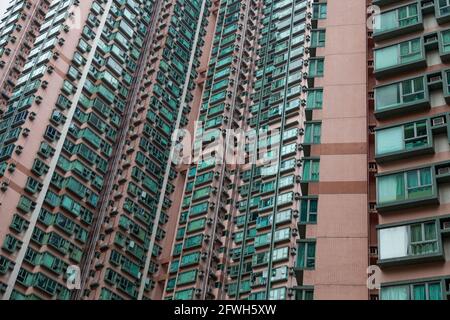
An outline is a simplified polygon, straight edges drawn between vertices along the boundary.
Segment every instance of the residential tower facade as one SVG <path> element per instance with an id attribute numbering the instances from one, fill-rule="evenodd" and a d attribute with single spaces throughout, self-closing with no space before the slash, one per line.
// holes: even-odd
<path id="1" fill-rule="evenodd" d="M 25 1 L 13 0 L 0 26 L 0 176 L 0 295 L 2 299 L 79 300 L 288 300 L 447 299 L 450 289 L 448 187 L 450 149 L 447 106 L 449 98 L 450 2 L 443 0 L 398 1 L 216 0 L 58 0 Z"/>

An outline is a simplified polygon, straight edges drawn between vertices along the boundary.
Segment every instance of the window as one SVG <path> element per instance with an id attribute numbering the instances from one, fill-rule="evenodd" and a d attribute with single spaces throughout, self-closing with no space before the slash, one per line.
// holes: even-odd
<path id="1" fill-rule="evenodd" d="M 380 260 L 426 255 L 440 252 L 439 251 L 439 247 L 437 225 L 435 221 L 430 221 L 428 222 L 414 224 L 380 229 L 379 234 Z"/>
<path id="2" fill-rule="evenodd" d="M 285 229 L 278 230 L 275 232 L 274 237 L 274 241 L 277 242 L 289 239 L 290 237 L 290 228 L 283 228 Z"/>
<path id="3" fill-rule="evenodd" d="M 312 19 L 326 19 L 327 15 L 327 4 L 325 3 L 314 3 L 313 6 L 313 14 Z"/>
<path id="4" fill-rule="evenodd" d="M 286 292 L 288 290 L 284 287 L 282 288 L 278 288 L 270 290 L 269 295 L 269 300 L 285 300 L 286 298 Z"/>
<path id="5" fill-rule="evenodd" d="M 174 296 L 174 300 L 192 300 L 193 298 L 194 293 L 194 289 L 189 289 L 187 290 L 177 291 Z"/>
<path id="6" fill-rule="evenodd" d="M 279 248 L 272 251 L 272 260 L 273 262 L 278 261 L 280 261 L 288 258 L 289 248 L 287 247 L 283 247 L 285 248 Z M 263 253 L 266 254 L 267 256 L 267 253 Z"/>
<path id="7" fill-rule="evenodd" d="M 417 3 L 415 3 L 410 5 L 399 8 L 398 9 L 381 13 L 378 17 L 378 23 L 375 29 L 375 34 L 384 32 L 408 26 L 413 25 L 419 22 L 419 16 L 418 12 Z"/>
<path id="8" fill-rule="evenodd" d="M 416 62 L 423 59 L 423 54 L 422 43 L 421 38 L 417 38 L 397 44 L 378 49 L 375 50 L 375 71 L 387 68 L 391 68 L 399 65 Z"/>
<path id="9" fill-rule="evenodd" d="M 319 199 L 303 199 L 302 201 L 301 199 L 300 210 L 300 222 L 304 224 L 311 223 L 315 223 L 317 222 L 318 200 Z"/>
<path id="10" fill-rule="evenodd" d="M 321 142 L 321 123 L 306 123 L 304 142 L 304 143 L 311 144 L 320 144 Z"/>
<path id="11" fill-rule="evenodd" d="M 405 172 L 387 175 L 379 177 L 377 185 L 378 204 L 383 204 L 405 200 L 412 200 L 432 196 L 433 194 L 433 185 L 431 168 L 422 168 L 424 169 L 413 170 Z"/>
<path id="12" fill-rule="evenodd" d="M 321 109 L 323 104 L 323 89 L 312 89 L 307 91 L 307 103 L 306 108 L 309 109 Z"/>
<path id="13" fill-rule="evenodd" d="M 376 131 L 376 154 L 379 155 L 395 152 L 412 150 L 429 145 L 427 120 L 424 120 L 400 126 L 380 130 Z"/>
<path id="14" fill-rule="evenodd" d="M 392 286 L 381 287 L 381 300 L 442 300 L 442 289 L 441 282 L 430 282 L 424 283 Z"/>
<path id="15" fill-rule="evenodd" d="M 322 77 L 324 74 L 324 59 L 322 58 L 318 58 L 316 59 L 312 59 L 310 60 L 309 71 L 309 77 Z"/>
<path id="16" fill-rule="evenodd" d="M 436 223 L 434 222 L 429 222 L 431 223 L 417 224 L 410 226 L 410 233 L 411 239 L 409 250 L 410 255 L 421 255 L 426 254 L 433 253 L 438 251 L 438 245 Z"/>
<path id="17" fill-rule="evenodd" d="M 315 267 L 315 262 L 316 242 L 314 241 L 309 241 L 305 242 L 300 242 L 299 244 L 298 251 L 297 264 L 297 268 L 304 269 L 314 269 Z"/>
<path id="18" fill-rule="evenodd" d="M 192 264 L 194 264 L 198 262 L 200 258 L 200 252 L 196 252 L 192 253 L 185 255 L 182 257 L 180 265 L 182 266 L 186 266 Z"/>
<path id="19" fill-rule="evenodd" d="M 410 104 L 418 102 L 426 98 L 424 81 L 424 77 L 419 77 L 417 78 L 411 79 L 399 82 L 384 86 L 378 87 L 375 90 L 375 107 L 376 111 L 380 111 L 385 109 L 399 107 L 404 104 Z"/>
<path id="20" fill-rule="evenodd" d="M 296 299 L 294 300 L 313 300 L 314 292 L 314 290 L 312 289 L 296 289 L 295 294 Z"/>
<path id="21" fill-rule="evenodd" d="M 450 0 L 439 0 L 438 4 L 439 8 L 439 13 L 441 16 L 446 15 L 450 13 Z"/>
<path id="22" fill-rule="evenodd" d="M 319 168 L 320 160 L 312 159 L 305 159 L 304 162 L 303 173 L 302 180 L 305 181 L 319 181 Z"/>
<path id="23" fill-rule="evenodd" d="M 311 45 L 310 43 L 311 48 L 322 47 L 326 46 L 325 45 L 325 39 L 326 35 L 325 30 L 313 30 L 311 34 Z"/>
<path id="24" fill-rule="evenodd" d="M 188 225 L 187 231 L 190 232 L 196 231 L 204 228 L 206 221 L 206 220 L 204 217 L 203 219 L 193 220 L 195 221 L 190 221 Z"/>
<path id="25" fill-rule="evenodd" d="M 441 32 L 441 40 L 442 48 L 441 46 L 442 53 L 449 53 L 450 51 L 450 30 L 446 30 L 446 31 Z"/>
<path id="26" fill-rule="evenodd" d="M 193 270 L 185 272 L 179 274 L 177 280 L 177 285 L 185 284 L 195 282 L 196 280 L 197 274 L 197 270 Z"/>

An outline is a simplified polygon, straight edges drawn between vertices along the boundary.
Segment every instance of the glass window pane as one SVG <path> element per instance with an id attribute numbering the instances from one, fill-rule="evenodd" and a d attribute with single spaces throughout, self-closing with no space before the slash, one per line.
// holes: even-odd
<path id="1" fill-rule="evenodd" d="M 385 48 L 376 50 L 375 53 L 375 69 L 381 69 L 389 67 L 394 66 L 399 63 L 398 50 L 397 44 L 393 46 L 390 46 Z"/>
<path id="2" fill-rule="evenodd" d="M 404 180 L 403 173 L 397 174 L 386 176 L 380 177 L 378 183 L 378 197 L 379 203 L 386 203 L 394 201 L 405 200 L 405 184 Z"/>
<path id="3" fill-rule="evenodd" d="M 429 298 L 429 300 L 442 300 L 442 295 L 441 284 L 439 283 L 428 284 Z"/>
<path id="4" fill-rule="evenodd" d="M 397 105 L 401 102 L 400 95 L 399 84 L 395 84 L 391 85 L 380 87 L 376 89 L 376 94 L 375 98 L 376 102 L 376 110 L 383 110 L 383 109 Z"/>
<path id="5" fill-rule="evenodd" d="M 381 300 L 408 300 L 409 296 L 409 287 L 407 286 L 395 286 L 391 287 L 385 287 L 381 289 Z"/>
<path id="6" fill-rule="evenodd" d="M 378 31 L 380 32 L 396 28 L 398 25 L 397 12 L 395 11 L 389 11 L 391 12 L 387 12 L 380 15 L 380 28 Z"/>
<path id="7" fill-rule="evenodd" d="M 426 293 L 425 286 L 424 284 L 422 285 L 414 285 L 413 288 L 413 300 L 426 300 Z"/>
<path id="8" fill-rule="evenodd" d="M 404 132 L 403 127 L 388 128 L 390 129 L 381 130 L 376 132 L 376 154 L 382 154 L 400 151 L 404 149 Z"/>

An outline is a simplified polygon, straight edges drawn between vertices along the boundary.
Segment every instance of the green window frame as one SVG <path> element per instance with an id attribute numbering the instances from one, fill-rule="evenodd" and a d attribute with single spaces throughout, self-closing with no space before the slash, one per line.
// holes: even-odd
<path id="1" fill-rule="evenodd" d="M 321 109 L 323 105 L 323 89 L 311 89 L 307 90 L 307 95 L 306 108 L 309 109 Z"/>
<path id="2" fill-rule="evenodd" d="M 317 223 L 318 203 L 318 199 L 302 199 L 300 203 L 300 223 L 305 224 Z"/>
<path id="3" fill-rule="evenodd" d="M 175 292 L 174 296 L 174 300 L 192 300 L 194 295 L 194 289 L 186 289 L 188 290 L 183 290 Z"/>
<path id="4" fill-rule="evenodd" d="M 442 289 L 442 281 L 430 281 L 432 282 L 415 283 L 402 285 L 384 286 L 381 287 L 380 298 L 382 300 L 443 300 Z"/>
<path id="5" fill-rule="evenodd" d="M 447 54 L 450 53 L 450 30 L 445 30 L 440 33 L 441 49 L 441 53 Z"/>
<path id="6" fill-rule="evenodd" d="M 326 36 L 326 31 L 324 30 L 312 30 L 311 35 L 311 40 L 310 47 L 313 48 L 323 47 L 325 46 Z"/>
<path id="7" fill-rule="evenodd" d="M 376 48 L 374 52 L 375 64 L 375 71 L 378 71 L 397 67 L 401 65 L 417 62 L 424 58 L 424 50 L 423 45 L 422 38 L 416 38 L 396 44 L 377 49 Z"/>
<path id="8" fill-rule="evenodd" d="M 269 300 L 286 300 L 287 294 L 287 289 L 286 287 L 282 287 L 280 288 L 275 288 L 270 290 L 269 293 Z"/>
<path id="9" fill-rule="evenodd" d="M 305 241 L 299 242 L 298 247 L 297 263 L 296 267 L 300 269 L 314 269 L 315 267 L 316 249 L 316 242 L 311 240 L 307 240 L 309 241 Z"/>
<path id="10" fill-rule="evenodd" d="M 416 261 L 417 257 L 421 258 L 434 257 L 441 254 L 441 243 L 439 236 L 438 223 L 434 220 L 416 223 L 412 223 L 407 225 L 394 226 L 380 229 L 378 234 L 379 242 L 379 258 L 382 263 L 386 264 L 392 261 L 395 262 L 400 259 L 406 261 Z"/>
<path id="11" fill-rule="evenodd" d="M 312 122 L 314 123 L 306 123 L 305 126 L 305 130 L 304 143 L 307 144 L 320 144 L 321 142 L 321 123 L 317 122 Z"/>
<path id="12" fill-rule="evenodd" d="M 423 255 L 433 253 L 437 253 L 439 250 L 439 246 L 437 226 L 436 221 L 422 223 L 414 224 L 409 226 L 409 236 L 410 234 L 409 243 L 409 255 Z"/>
<path id="13" fill-rule="evenodd" d="M 283 248 L 278 248 L 273 250 L 272 253 L 272 262 L 275 262 L 284 260 L 288 259 L 289 253 L 289 247 L 281 247 Z"/>
<path id="14" fill-rule="evenodd" d="M 314 300 L 314 289 L 296 289 L 295 292 L 295 300 Z"/>
<path id="15" fill-rule="evenodd" d="M 195 282 L 197 278 L 197 270 L 193 270 L 184 272 L 178 274 L 177 281 L 177 285 L 182 285 L 190 283 Z"/>
<path id="16" fill-rule="evenodd" d="M 186 238 L 184 244 L 184 248 L 190 248 L 195 247 L 201 245 L 201 244 L 203 240 L 203 234 L 199 234 L 201 235 L 198 235 Z"/>
<path id="17" fill-rule="evenodd" d="M 315 59 L 310 59 L 309 64 L 308 78 L 309 77 L 323 77 L 324 73 L 324 58 L 313 58 Z"/>
<path id="18" fill-rule="evenodd" d="M 180 262 L 180 266 L 184 267 L 189 265 L 198 263 L 199 259 L 200 261 L 201 253 L 199 252 L 196 252 L 192 253 L 183 255 Z"/>
<path id="19" fill-rule="evenodd" d="M 376 156 L 398 152 L 409 151 L 422 148 L 430 145 L 431 142 L 429 129 L 428 120 L 419 121 L 402 125 L 379 130 L 377 130 L 375 134 L 376 140 Z"/>
<path id="20" fill-rule="evenodd" d="M 381 33 L 413 25 L 419 23 L 420 19 L 420 12 L 418 9 L 417 2 L 409 5 L 398 8 L 397 9 L 384 12 L 377 16 L 377 23 L 374 32 L 375 35 Z"/>
<path id="21" fill-rule="evenodd" d="M 313 3 L 313 6 L 312 19 L 326 19 L 327 15 L 327 4 L 325 3 Z"/>
<path id="22" fill-rule="evenodd" d="M 304 159 L 302 180 L 305 181 L 310 181 L 315 182 L 319 181 L 320 177 L 320 160 L 318 159 Z"/>
<path id="23" fill-rule="evenodd" d="M 439 1 L 438 3 L 439 15 L 442 16 L 450 14 L 450 0 L 437 0 Z"/>
<path id="24" fill-rule="evenodd" d="M 425 77 L 419 77 L 410 79 L 375 88 L 375 111 L 382 111 L 389 109 L 398 108 L 407 105 L 407 106 L 419 103 L 428 98 L 428 89 L 425 83 Z"/>
<path id="25" fill-rule="evenodd" d="M 199 219 L 191 221 L 188 223 L 187 232 L 192 232 L 200 230 L 204 228 L 206 224 L 206 218 L 201 218 L 203 219 Z"/>
<path id="26" fill-rule="evenodd" d="M 380 205 L 388 204 L 406 200 L 415 200 L 430 197 L 434 195 L 435 188 L 435 184 L 431 166 L 426 168 L 416 169 L 398 173 L 379 176 L 377 179 L 377 203 Z"/>

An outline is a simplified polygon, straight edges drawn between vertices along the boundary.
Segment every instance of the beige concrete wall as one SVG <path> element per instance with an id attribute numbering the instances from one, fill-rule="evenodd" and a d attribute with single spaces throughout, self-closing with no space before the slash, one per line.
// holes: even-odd
<path id="1" fill-rule="evenodd" d="M 324 77 L 315 82 L 315 86 L 324 88 L 323 110 L 317 119 L 322 119 L 322 134 L 320 151 L 320 182 L 318 187 L 319 199 L 317 234 L 316 268 L 314 276 L 315 299 L 367 299 L 368 295 L 366 271 L 368 264 L 367 167 L 367 101 L 366 97 L 367 77 L 366 64 L 367 54 L 365 1 L 342 0 L 340 1 L 328 1 L 328 12 L 326 20 L 319 20 L 318 28 L 326 28 L 326 42 L 325 47 L 317 50 L 317 56 L 325 56 L 325 66 Z"/>

